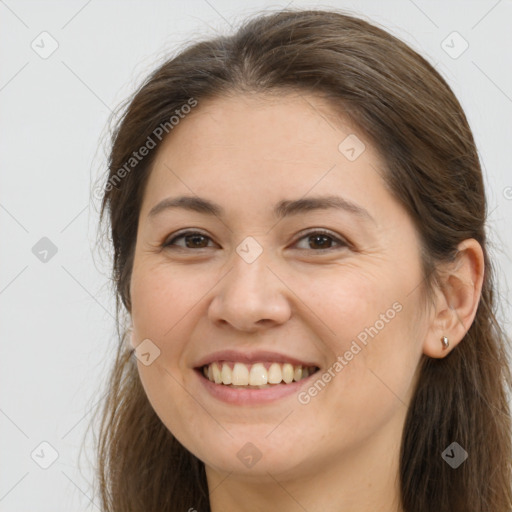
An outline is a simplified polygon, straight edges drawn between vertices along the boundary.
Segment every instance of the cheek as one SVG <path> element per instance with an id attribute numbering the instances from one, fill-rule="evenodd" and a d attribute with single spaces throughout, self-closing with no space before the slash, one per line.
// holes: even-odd
<path id="1" fill-rule="evenodd" d="M 384 272 L 380 269 L 346 264 L 321 271 L 314 271 L 309 274 L 301 273 L 290 279 L 305 305 L 321 319 L 330 335 L 333 346 L 342 351 L 348 349 L 346 342 L 359 337 L 362 342 L 365 337 L 365 329 L 377 322 L 381 323 L 380 315 L 391 309 L 388 316 L 394 316 L 395 311 L 392 307 L 399 297 L 400 293 L 395 284 L 391 283 Z"/>
<path id="2" fill-rule="evenodd" d="M 134 267 L 130 291 L 132 302 L 132 318 L 134 329 L 140 336 L 149 338 L 153 337 L 161 342 L 168 338 L 177 327 L 179 321 L 189 313 L 200 300 L 204 293 L 205 288 L 192 273 L 177 267 L 173 268 L 165 265 L 148 265 L 140 264 Z"/>
<path id="3" fill-rule="evenodd" d="M 169 266 L 140 261 L 134 266 L 130 291 L 132 300 L 132 314 L 133 330 L 136 344 L 148 338 L 157 345 L 160 352 L 151 364 L 147 365 L 138 360 L 137 366 L 141 382 L 152 408 L 169 430 L 184 440 L 189 436 L 197 436 L 197 418 L 200 414 L 197 404 L 190 394 L 186 392 L 188 385 L 187 377 L 180 366 L 190 333 L 191 325 L 195 320 L 193 316 L 193 307 L 205 293 L 190 274 Z"/>
<path id="4" fill-rule="evenodd" d="M 297 402 L 300 411 L 313 410 L 315 418 L 324 418 L 323 426 L 309 427 L 327 431 L 341 424 L 349 435 L 365 435 L 384 423 L 395 411 L 406 403 L 406 395 L 417 362 L 414 335 L 415 294 L 408 295 L 413 287 L 403 279 L 395 279 L 388 268 L 344 264 L 334 267 L 312 267 L 307 271 L 294 271 L 287 267 L 273 269 L 294 292 L 284 291 L 293 311 L 290 322 L 316 345 L 335 376 L 305 408 Z M 187 343 L 200 323 L 205 332 L 214 327 L 205 320 L 208 312 L 204 302 L 220 293 L 222 272 L 192 270 L 183 266 L 160 265 L 136 266 L 132 278 L 132 318 L 138 343 L 145 338 L 155 339 L 161 350 L 160 364 L 146 367 L 138 363 L 141 379 L 153 408 L 170 430 L 188 440 L 187 429 L 201 432 L 203 415 L 196 402 L 185 392 L 187 382 L 179 366 L 181 357 L 186 353 Z M 205 297 L 209 289 L 212 294 Z"/>
<path id="5" fill-rule="evenodd" d="M 307 292 L 307 306 L 317 312 L 326 326 L 322 340 L 326 345 L 331 363 L 328 369 L 334 375 L 327 386 L 332 386 L 334 393 L 324 393 L 324 399 L 331 403 L 327 407 L 333 411 L 336 418 L 345 422 L 353 422 L 353 428 L 369 428 L 361 423 L 368 421 L 369 411 L 383 420 L 406 403 L 411 384 L 421 352 L 421 341 L 416 320 L 419 306 L 417 293 L 410 294 L 416 275 L 399 280 L 389 277 L 397 274 L 386 272 L 369 272 L 362 269 L 340 268 L 330 279 L 302 280 L 301 285 Z M 346 411 L 355 412 L 347 417 Z"/>

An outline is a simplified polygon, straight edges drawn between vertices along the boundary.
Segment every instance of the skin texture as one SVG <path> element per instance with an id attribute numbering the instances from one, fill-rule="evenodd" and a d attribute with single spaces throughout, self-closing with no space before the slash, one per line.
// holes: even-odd
<path id="1" fill-rule="evenodd" d="M 354 512 L 399 510 L 398 464 L 401 436 L 421 354 L 442 358 L 460 342 L 475 316 L 483 274 L 482 251 L 474 239 L 462 243 L 460 258 L 443 272 L 444 290 L 436 289 L 434 305 L 425 301 L 418 235 L 408 214 L 390 194 L 382 179 L 384 163 L 363 135 L 346 120 L 335 118 L 328 105 L 317 96 L 289 94 L 283 96 L 235 95 L 200 103 L 172 132 L 160 149 L 146 188 L 140 214 L 131 288 L 134 347 L 147 338 L 159 348 L 160 356 L 147 366 L 138 361 L 139 374 L 150 402 L 163 423 L 185 447 L 205 463 L 212 511 L 337 511 Z M 269 350 L 316 362 L 323 372 L 345 354 L 359 334 L 383 317 L 388 319 L 349 362 L 318 394 L 303 405 L 295 394 L 266 405 L 238 406 L 220 402 L 205 391 L 193 367 L 206 354 L 222 349 Z M 271 211 L 280 200 L 337 194 L 365 208 L 374 220 L 336 209 L 314 210 L 278 220 Z M 171 208 L 150 219 L 147 214 L 160 200 L 180 195 L 195 195 L 215 201 L 226 210 L 224 217 Z M 249 265 L 235 249 L 249 235 L 259 243 L 264 252 Z M 351 133 L 366 145 L 362 154 L 352 162 L 337 147 Z M 246 467 L 236 455 L 247 442 L 253 443 L 262 458 L 251 467 Z M 161 246 L 186 228 L 209 237 L 198 241 L 178 238 L 167 249 Z M 332 239 L 316 241 L 310 235 L 322 228 L 331 232 Z M 450 338 L 450 348 L 443 351 L 440 339 L 444 334 Z M 394 305 L 400 309 L 390 320 L 385 314 Z"/>

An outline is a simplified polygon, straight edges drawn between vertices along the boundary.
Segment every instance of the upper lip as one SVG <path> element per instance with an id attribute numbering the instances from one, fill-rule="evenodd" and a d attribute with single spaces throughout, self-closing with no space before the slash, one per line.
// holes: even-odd
<path id="1" fill-rule="evenodd" d="M 258 362 L 265 362 L 290 363 L 296 365 L 301 365 L 304 367 L 312 367 L 310 366 L 320 367 L 316 362 L 306 361 L 287 355 L 270 351 L 251 351 L 223 350 L 209 354 L 198 360 L 194 367 L 199 368 L 217 361 L 228 361 L 241 362 L 246 364 L 250 364 Z"/>

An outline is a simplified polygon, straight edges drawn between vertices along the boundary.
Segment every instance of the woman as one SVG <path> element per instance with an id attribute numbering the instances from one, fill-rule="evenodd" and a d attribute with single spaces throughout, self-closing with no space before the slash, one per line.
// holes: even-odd
<path id="1" fill-rule="evenodd" d="M 107 214 L 114 250 L 113 272 L 119 314 L 128 313 L 101 414 L 102 422 L 98 447 L 99 481 L 103 510 L 292 511 L 511 511 L 510 466 L 510 417 L 506 393 L 510 379 L 505 336 L 495 318 L 494 285 L 486 242 L 486 204 L 481 170 L 473 137 L 462 108 L 443 78 L 417 53 L 382 29 L 338 11 L 288 10 L 251 19 L 233 35 L 195 44 L 157 68 L 132 98 L 114 133 L 101 212 Z"/>

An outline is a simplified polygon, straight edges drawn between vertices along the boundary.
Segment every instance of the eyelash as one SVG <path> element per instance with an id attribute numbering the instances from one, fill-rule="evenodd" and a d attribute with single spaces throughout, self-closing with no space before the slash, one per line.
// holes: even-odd
<path id="1" fill-rule="evenodd" d="M 329 251 L 350 247 L 349 243 L 343 239 L 335 236 L 330 231 L 319 229 L 317 230 L 313 230 L 305 233 L 296 240 L 296 243 L 303 239 L 317 235 L 323 235 L 337 243 L 338 243 L 339 247 L 333 247 L 325 249 L 298 249 L 304 251 L 311 250 L 315 252 L 319 252 L 323 253 Z M 162 244 L 162 248 L 172 249 L 175 241 L 188 236 L 198 235 L 211 240 L 210 237 L 198 231 L 184 231 L 186 232 L 179 233 L 175 236 Z M 209 247 L 201 247 L 197 249 L 177 246 L 179 249 L 190 250 L 195 250 L 206 249 Z"/>

